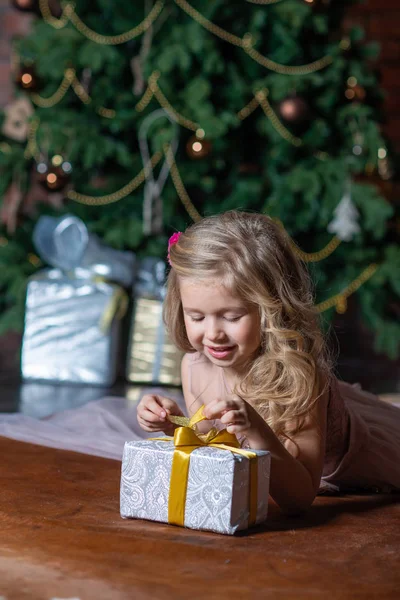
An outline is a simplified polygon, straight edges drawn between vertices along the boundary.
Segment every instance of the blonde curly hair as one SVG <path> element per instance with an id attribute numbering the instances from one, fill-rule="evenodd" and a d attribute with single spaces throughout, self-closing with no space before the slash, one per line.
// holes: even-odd
<path id="1" fill-rule="evenodd" d="M 306 268 L 294 252 L 285 231 L 268 216 L 237 211 L 229 211 L 222 214 L 205 218 L 191 226 L 180 236 L 178 243 L 171 246 L 169 256 L 171 265 L 164 308 L 164 319 L 172 340 L 184 352 L 194 352 L 186 333 L 179 286 L 181 278 L 201 280 L 215 278 L 246 303 L 258 307 L 260 317 L 261 343 L 258 354 L 248 366 L 248 372 L 236 391 L 258 411 L 278 436 L 292 435 L 300 429 L 314 404 L 323 392 L 330 366 L 324 339 L 319 326 L 319 317 L 314 305 L 311 282 Z"/>

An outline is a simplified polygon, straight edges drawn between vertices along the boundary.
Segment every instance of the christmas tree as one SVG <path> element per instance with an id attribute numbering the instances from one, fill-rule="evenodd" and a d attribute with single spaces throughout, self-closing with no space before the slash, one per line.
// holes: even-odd
<path id="1" fill-rule="evenodd" d="M 200 217 L 233 208 L 265 212 L 280 222 L 292 239 L 294 247 L 309 266 L 315 282 L 317 306 L 327 323 L 336 310 L 344 313 L 348 297 L 355 292 L 365 324 L 375 332 L 376 348 L 395 358 L 400 344 L 400 327 L 392 308 L 400 294 L 400 250 L 387 231 L 394 209 L 362 175 L 374 172 L 389 178 L 388 149 L 379 128 L 381 92 L 370 59 L 377 55 L 375 45 L 364 43 L 360 28 L 344 33 L 340 26 L 349 3 L 314 0 L 247 0 L 239 3 L 201 0 L 144 0 L 134 2 L 89 0 L 62 3 L 31 0 L 38 17 L 29 36 L 14 43 L 16 101 L 1 114 L 0 185 L 3 224 L 0 233 L 0 330 L 22 328 L 26 278 L 42 266 L 32 244 L 32 230 L 40 214 L 72 213 L 82 218 L 91 230 L 116 249 L 130 249 L 141 255 L 165 256 L 167 237 Z"/>

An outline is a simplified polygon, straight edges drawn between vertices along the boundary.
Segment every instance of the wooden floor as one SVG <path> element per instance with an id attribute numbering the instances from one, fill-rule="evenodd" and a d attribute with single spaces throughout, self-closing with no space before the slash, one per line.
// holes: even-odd
<path id="1" fill-rule="evenodd" d="M 189 530 L 144 521 L 122 520 L 119 515 L 119 462 L 0 438 L 0 597 L 12 600 L 78 599 L 82 600 L 235 599 L 361 599 L 398 599 L 400 584 L 400 495 L 355 495 L 339 497 L 319 497 L 307 515 L 301 518 L 284 518 L 272 503 L 266 525 L 249 533 L 233 537 Z"/>

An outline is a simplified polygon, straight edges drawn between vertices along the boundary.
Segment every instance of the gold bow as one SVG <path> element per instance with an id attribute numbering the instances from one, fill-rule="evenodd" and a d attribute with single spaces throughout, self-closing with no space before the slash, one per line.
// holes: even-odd
<path id="1" fill-rule="evenodd" d="M 149 439 L 169 442 L 173 441 L 175 448 L 172 464 L 168 510 L 168 523 L 184 526 L 185 509 L 190 459 L 190 454 L 197 448 L 207 446 L 229 451 L 243 456 L 250 460 L 249 505 L 249 526 L 255 524 L 257 513 L 257 500 L 258 478 L 257 453 L 241 449 L 236 436 L 224 430 L 218 431 L 214 428 L 206 435 L 197 434 L 194 429 L 196 424 L 206 419 L 203 413 L 204 405 L 191 418 L 172 416 L 167 417 L 172 423 L 180 425 L 174 432 L 174 437 L 151 438 Z"/>

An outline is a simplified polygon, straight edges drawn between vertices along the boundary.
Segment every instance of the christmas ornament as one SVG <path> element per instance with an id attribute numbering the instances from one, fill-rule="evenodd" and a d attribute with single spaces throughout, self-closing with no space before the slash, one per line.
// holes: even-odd
<path id="1" fill-rule="evenodd" d="M 12 3 L 13 7 L 20 11 L 25 12 L 38 12 L 39 10 L 39 4 L 38 0 L 12 0 Z"/>
<path id="2" fill-rule="evenodd" d="M 186 148 L 189 158 L 194 159 L 200 159 L 204 158 L 210 154 L 212 147 L 211 142 L 205 139 L 205 133 L 203 129 L 197 129 L 196 134 L 190 137 L 187 143 Z"/>
<path id="3" fill-rule="evenodd" d="M 340 239 L 343 241 L 351 241 L 354 235 L 360 231 L 360 227 L 357 221 L 359 214 L 351 199 L 351 183 L 348 181 L 345 188 L 344 194 L 340 202 L 334 212 L 335 217 L 328 226 L 328 231 L 335 234 Z"/>
<path id="4" fill-rule="evenodd" d="M 143 231 L 145 235 L 156 235 L 162 233 L 163 227 L 163 208 L 162 204 L 161 193 L 166 182 L 170 168 L 166 158 L 157 179 L 154 178 L 154 173 L 151 164 L 148 144 L 147 139 L 148 130 L 152 123 L 160 118 L 168 118 L 175 129 L 175 136 L 171 146 L 172 151 L 175 156 L 178 144 L 177 129 L 176 123 L 170 116 L 167 111 L 162 108 L 156 110 L 145 118 L 140 126 L 138 134 L 140 151 L 143 163 L 145 175 L 144 197 L 143 208 Z"/>
<path id="5" fill-rule="evenodd" d="M 19 69 L 16 75 L 15 80 L 16 85 L 23 90 L 31 92 L 37 91 L 40 84 L 39 80 L 36 74 L 35 69 L 33 65 L 26 66 L 22 65 Z"/>
<path id="6" fill-rule="evenodd" d="M 92 70 L 88 67 L 83 69 L 81 76 L 80 82 L 87 95 L 90 95 L 91 90 L 92 78 Z"/>
<path id="7" fill-rule="evenodd" d="M 32 169 L 28 191 L 24 199 L 21 208 L 22 214 L 34 218 L 37 213 L 37 209 L 38 205 L 47 205 L 57 210 L 62 210 L 64 203 L 64 193 L 61 191 L 49 191 L 40 183 L 38 174 L 34 166 Z"/>
<path id="8" fill-rule="evenodd" d="M 153 34 L 153 28 L 149 26 L 142 37 L 139 54 L 133 57 L 130 62 L 130 66 L 133 78 L 132 92 L 134 96 L 141 96 L 145 89 L 145 81 L 143 71 L 143 66 L 151 49 Z M 147 6 L 146 10 L 150 8 Z"/>
<path id="9" fill-rule="evenodd" d="M 365 99 L 366 93 L 364 88 L 360 85 L 355 77 L 352 76 L 347 79 L 347 88 L 345 91 L 345 96 L 348 100 L 356 102 L 361 102 Z"/>
<path id="10" fill-rule="evenodd" d="M 23 142 L 27 139 L 29 128 L 28 124 L 30 118 L 34 112 L 32 105 L 28 98 L 20 98 L 5 107 L 4 110 L 5 117 L 2 128 L 2 133 L 7 137 L 16 141 Z"/>
<path id="11" fill-rule="evenodd" d="M 278 109 L 280 115 L 286 122 L 293 123 L 301 123 L 305 121 L 309 118 L 310 114 L 310 110 L 309 106 L 306 101 L 302 98 L 298 96 L 290 96 L 285 99 L 279 104 Z"/>
<path id="12" fill-rule="evenodd" d="M 43 186 L 49 191 L 59 191 L 64 189 L 69 182 L 70 175 L 72 171 L 72 166 L 70 162 L 66 160 L 65 161 L 61 155 L 54 155 L 50 164 L 44 161 L 37 162 L 36 168 L 37 178 L 39 182 Z"/>

